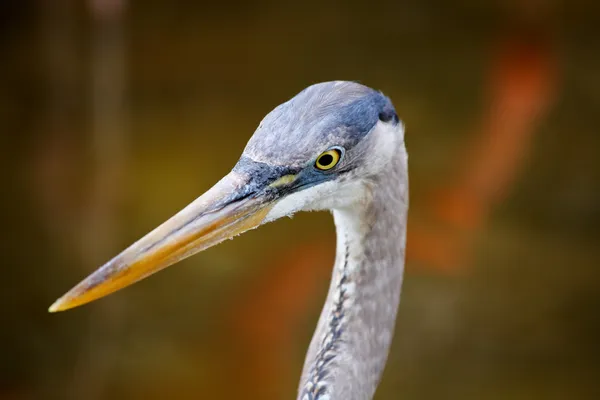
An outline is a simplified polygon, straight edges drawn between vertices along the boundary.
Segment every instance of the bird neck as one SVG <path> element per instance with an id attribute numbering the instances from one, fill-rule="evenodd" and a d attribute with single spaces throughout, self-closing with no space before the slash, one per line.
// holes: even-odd
<path id="1" fill-rule="evenodd" d="M 366 183 L 370 201 L 362 202 L 360 206 L 333 211 L 337 234 L 336 260 L 327 299 L 306 357 L 298 396 L 298 400 L 363 400 L 372 398 L 385 366 L 394 330 L 403 276 L 406 235 L 406 219 L 408 207 L 406 156 L 403 151 L 395 159 L 385 176 L 378 176 Z"/>

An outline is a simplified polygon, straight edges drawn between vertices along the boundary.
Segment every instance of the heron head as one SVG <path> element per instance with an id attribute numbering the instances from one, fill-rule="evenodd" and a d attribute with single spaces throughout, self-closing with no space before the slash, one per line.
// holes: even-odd
<path id="1" fill-rule="evenodd" d="M 403 151 L 403 128 L 389 99 L 379 92 L 357 83 L 337 81 L 317 84 L 309 87 L 290 100 L 278 106 L 262 120 L 233 169 L 213 187 L 185 208 L 112 259 L 60 298 L 50 307 L 50 311 L 62 311 L 91 301 L 123 288 L 191 255 L 267 222 L 301 211 L 345 208 L 364 200 L 369 194 L 369 183 L 381 173 L 398 151 Z"/>

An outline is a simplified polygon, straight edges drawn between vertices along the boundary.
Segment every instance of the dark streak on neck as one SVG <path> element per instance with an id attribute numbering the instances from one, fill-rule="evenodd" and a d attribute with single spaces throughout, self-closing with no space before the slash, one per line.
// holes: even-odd
<path id="1" fill-rule="evenodd" d="M 313 363 L 307 384 L 304 389 L 301 398 L 304 400 L 319 400 L 323 395 L 327 394 L 328 387 L 324 380 L 329 376 L 329 367 L 335 359 L 339 349 L 338 345 L 340 341 L 344 329 L 343 322 L 343 318 L 345 314 L 345 303 L 348 298 L 344 284 L 348 282 L 349 278 L 347 270 L 349 255 L 349 246 L 347 238 L 345 244 L 345 251 L 343 267 L 341 273 L 336 289 L 339 293 L 339 298 L 334 304 L 331 311 L 328 328 L 325 335 L 322 340 L 316 357 Z"/>

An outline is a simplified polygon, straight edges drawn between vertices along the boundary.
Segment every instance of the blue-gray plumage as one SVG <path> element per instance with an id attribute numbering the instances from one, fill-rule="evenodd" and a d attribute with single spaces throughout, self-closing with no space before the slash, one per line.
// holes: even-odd
<path id="1" fill-rule="evenodd" d="M 403 128 L 389 99 L 379 92 L 357 83 L 337 81 L 313 85 L 276 108 L 263 119 L 233 170 L 211 189 L 177 214 L 104 265 L 51 306 L 51 311 L 60 311 L 88 302 L 124 287 L 184 258 L 259 225 L 300 211 L 331 210 L 336 224 L 337 252 L 328 295 L 306 357 L 297 398 L 301 400 L 367 400 L 372 398 L 384 368 L 393 334 L 403 274 L 408 204 L 408 172 Z"/>
<path id="2" fill-rule="evenodd" d="M 398 122 L 393 106 L 388 98 L 381 93 L 365 86 L 347 82 L 327 82 L 308 87 L 290 100 L 278 106 L 264 118 L 248 143 L 243 153 L 258 161 L 265 160 L 274 165 L 297 166 L 304 165 L 329 144 L 335 143 L 346 148 L 352 148 L 372 129 L 380 118 L 390 121 L 394 119 Z"/>

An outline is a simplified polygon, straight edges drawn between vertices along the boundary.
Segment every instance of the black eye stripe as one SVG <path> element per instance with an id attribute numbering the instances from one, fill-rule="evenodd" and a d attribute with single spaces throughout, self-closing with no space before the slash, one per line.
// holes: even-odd
<path id="1" fill-rule="evenodd" d="M 396 125 L 399 121 L 397 114 L 392 110 L 387 110 L 380 113 L 379 114 L 379 119 L 383 122 L 388 122 L 393 121 Z"/>

